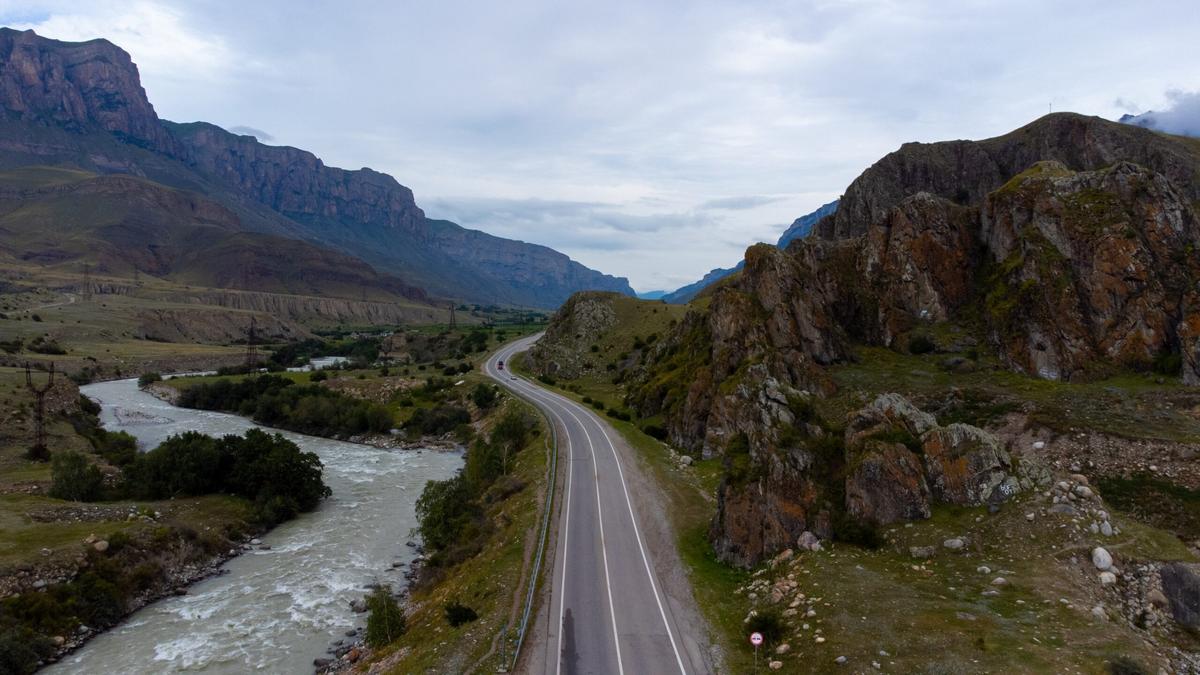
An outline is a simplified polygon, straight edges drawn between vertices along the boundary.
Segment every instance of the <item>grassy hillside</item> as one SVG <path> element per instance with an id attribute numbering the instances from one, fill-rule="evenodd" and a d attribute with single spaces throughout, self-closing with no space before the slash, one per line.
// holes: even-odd
<path id="1" fill-rule="evenodd" d="M 27 167 L 0 172 L 0 255 L 53 269 L 79 271 L 85 263 L 96 273 L 134 279 L 142 275 L 194 286 L 381 301 L 422 302 L 424 292 L 397 279 L 381 274 L 362 261 L 342 253 L 294 239 L 246 231 L 236 213 L 203 197 L 130 176 L 102 176 L 72 169 L 53 167 Z"/>
<path id="2" fill-rule="evenodd" d="M 1097 541 L 1087 517 L 1054 514 L 1049 493 L 1026 494 L 993 513 L 986 508 L 936 507 L 932 519 L 884 528 L 877 548 L 827 541 L 823 552 L 791 551 L 745 572 L 718 562 L 707 539 L 718 485 L 725 471 L 720 458 L 683 462 L 676 450 L 646 434 L 658 432 L 661 419 L 639 417 L 625 403 L 628 379 L 656 342 L 648 337 L 679 318 L 656 304 L 591 296 L 565 306 L 548 330 L 549 344 L 532 354 L 535 375 L 580 401 L 607 412 L 613 424 L 639 452 L 663 490 L 698 602 L 718 634 L 730 672 L 750 671 L 754 656 L 745 639 L 751 611 L 778 618 L 782 632 L 760 656 L 760 667 L 779 659 L 782 672 L 829 672 L 841 656 L 854 672 L 881 669 L 887 672 L 1140 672 L 1165 667 L 1164 649 L 1194 650 L 1196 640 L 1159 611 L 1148 629 L 1125 585 L 1144 583 L 1132 577 L 1111 588 L 1099 585 L 1088 554 Z M 1103 542 L 1133 574 L 1163 561 L 1196 561 L 1197 501 L 1200 474 L 1188 459 L 1200 438 L 1200 394 L 1169 376 L 1121 373 L 1086 383 L 1053 382 L 1012 373 L 965 341 L 953 326 L 938 326 L 929 331 L 930 350 L 913 353 L 870 347 L 856 347 L 853 359 L 827 369 L 835 389 L 815 403 L 822 418 L 840 421 L 882 392 L 899 392 L 937 416 L 939 423 L 963 422 L 988 428 L 1025 447 L 1042 442 L 1041 459 L 1057 476 L 1081 470 L 1091 478 L 1118 533 Z M 944 540 L 962 536 L 970 544 L 957 553 L 943 547 Z"/>

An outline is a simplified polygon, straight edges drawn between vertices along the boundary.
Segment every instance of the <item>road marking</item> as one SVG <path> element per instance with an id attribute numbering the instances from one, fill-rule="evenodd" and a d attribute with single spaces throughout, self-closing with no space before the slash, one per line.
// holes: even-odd
<path id="1" fill-rule="evenodd" d="M 644 547 L 642 541 L 621 465 L 613 443 L 606 430 L 602 421 L 596 419 L 593 415 L 567 398 L 569 406 L 578 408 L 598 426 L 608 443 L 618 470 L 619 477 L 636 538 L 647 575 L 651 585 L 659 611 L 665 627 L 681 673 L 686 674 L 686 670 L 665 612 Z M 575 416 L 568 408 L 568 413 Z"/>
<path id="2" fill-rule="evenodd" d="M 519 379 L 528 389 L 541 395 L 543 402 L 550 404 L 543 398 L 548 397 L 579 424 L 588 439 L 590 448 L 592 443 L 590 434 L 586 427 L 572 409 L 579 410 L 599 428 L 609 446 L 618 469 L 618 473 L 636 539 L 646 572 L 651 585 L 660 614 L 681 673 L 686 674 L 686 669 L 668 620 L 640 534 L 620 461 L 611 438 L 604 427 L 604 423 L 571 399 L 526 383 L 524 379 Z M 619 643 L 619 637 L 616 631 L 615 610 L 613 610 L 614 638 L 617 643 L 619 669 L 621 667 Z M 603 546 L 603 518 L 599 515 L 602 541 Z M 600 507 L 599 484 L 597 475 L 597 502 Z M 606 586 L 608 583 L 607 559 L 605 555 Z M 612 608 L 611 587 L 609 590 L 610 609 Z M 596 470 L 594 450 L 592 450 L 594 470 Z M 560 643 L 561 641 L 561 616 L 560 618 Z"/>
<path id="3" fill-rule="evenodd" d="M 560 619 L 558 629 L 558 655 L 556 661 L 556 673 L 561 673 L 562 647 L 562 638 L 566 593 L 567 546 L 570 518 L 569 514 L 573 464 L 569 429 L 558 411 L 566 412 L 574 419 L 587 438 L 593 462 L 593 470 L 597 501 L 597 516 L 599 524 L 606 590 L 608 598 L 613 632 L 614 645 L 617 655 L 619 675 L 624 675 L 623 662 L 620 650 L 615 608 L 613 601 L 602 514 L 603 508 L 600 497 L 598 469 L 592 438 L 585 425 L 569 409 L 556 399 L 544 400 L 547 394 L 539 388 L 525 383 L 522 378 L 516 382 L 526 385 L 524 389 L 530 397 L 540 399 L 549 408 L 557 407 L 559 411 L 551 410 L 551 414 L 559 420 L 567 432 L 568 454 L 568 483 L 563 544 L 563 563 L 562 586 L 559 599 L 560 609 Z M 488 362 L 488 374 L 494 376 L 497 371 L 493 370 L 494 359 Z M 506 356 L 517 350 L 515 344 L 512 349 L 504 352 Z"/>

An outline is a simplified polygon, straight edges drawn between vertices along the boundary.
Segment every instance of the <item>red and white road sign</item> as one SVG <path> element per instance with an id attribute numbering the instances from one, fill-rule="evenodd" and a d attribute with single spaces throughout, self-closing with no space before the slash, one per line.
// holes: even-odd
<path id="1" fill-rule="evenodd" d="M 763 642 L 764 638 L 762 634 L 758 632 L 753 632 L 750 636 L 750 643 L 756 647 L 760 646 Z"/>

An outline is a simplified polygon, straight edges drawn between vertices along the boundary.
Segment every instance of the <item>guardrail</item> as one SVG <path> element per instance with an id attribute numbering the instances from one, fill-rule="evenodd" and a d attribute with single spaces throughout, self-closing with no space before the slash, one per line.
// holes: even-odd
<path id="1" fill-rule="evenodd" d="M 555 499 L 558 449 L 558 430 L 548 415 L 532 401 L 510 389 L 514 395 L 530 404 L 546 422 L 547 426 L 550 430 L 550 443 L 548 450 L 550 457 L 545 505 L 543 510 L 541 528 L 533 567 L 529 578 L 525 604 L 517 631 L 517 636 L 511 660 L 505 672 L 509 672 L 515 670 L 525 640 L 538 586 L 538 580 L 548 538 L 549 525 Z M 508 634 L 512 626 L 506 626 L 504 632 Z"/>

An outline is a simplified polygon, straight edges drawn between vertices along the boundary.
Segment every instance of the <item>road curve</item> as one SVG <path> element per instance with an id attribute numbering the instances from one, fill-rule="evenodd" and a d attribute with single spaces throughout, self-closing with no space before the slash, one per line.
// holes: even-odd
<path id="1" fill-rule="evenodd" d="M 557 538 L 545 649 L 544 672 L 556 675 L 590 673 L 628 675 L 706 672 L 695 652 L 695 636 L 682 636 L 671 605 L 654 571 L 654 564 L 639 528 L 638 515 L 630 496 L 618 447 L 624 443 L 617 432 L 588 408 L 498 366 L 530 347 L 540 334 L 508 344 L 485 361 L 484 372 L 502 385 L 541 409 L 558 429 L 560 459 L 566 464 L 559 506 Z"/>

